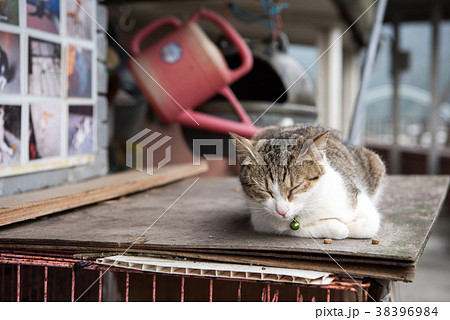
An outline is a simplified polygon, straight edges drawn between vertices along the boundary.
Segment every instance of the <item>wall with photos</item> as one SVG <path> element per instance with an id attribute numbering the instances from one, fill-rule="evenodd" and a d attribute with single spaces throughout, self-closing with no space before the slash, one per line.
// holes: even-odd
<path id="1" fill-rule="evenodd" d="M 0 196 L 72 182 L 107 173 L 107 147 L 108 141 L 106 89 L 107 80 L 104 62 L 106 58 L 106 38 L 100 28 L 106 28 L 107 22 L 106 9 L 94 0 L 0 0 Z"/>

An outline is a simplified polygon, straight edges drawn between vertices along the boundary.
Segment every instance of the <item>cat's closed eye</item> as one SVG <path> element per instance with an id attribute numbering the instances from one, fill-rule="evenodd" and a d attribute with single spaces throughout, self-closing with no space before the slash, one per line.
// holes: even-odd
<path id="1" fill-rule="evenodd" d="M 255 190 L 254 189 L 255 195 L 256 197 L 262 200 L 264 200 L 268 198 L 273 198 L 273 196 L 272 192 L 264 189 L 259 188 Z"/>
<path id="2" fill-rule="evenodd" d="M 308 179 L 311 180 L 311 181 L 319 179 L 319 176 L 318 176 Z"/>
<path id="3" fill-rule="evenodd" d="M 288 197 L 291 197 L 296 190 L 301 187 L 304 183 L 304 181 L 302 181 L 302 182 L 292 188 L 288 191 Z"/>
<path id="4" fill-rule="evenodd" d="M 288 197 L 291 197 L 292 196 L 294 191 L 296 188 L 292 188 L 294 189 L 290 189 L 288 193 Z"/>

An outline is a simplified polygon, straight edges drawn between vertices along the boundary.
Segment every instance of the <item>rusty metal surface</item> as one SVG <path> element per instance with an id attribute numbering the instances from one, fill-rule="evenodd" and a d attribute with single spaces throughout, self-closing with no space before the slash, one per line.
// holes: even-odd
<path id="1" fill-rule="evenodd" d="M 361 282 L 355 283 L 352 279 L 342 278 L 338 278 L 329 285 L 310 285 L 288 284 L 280 282 L 249 280 L 245 279 L 237 280 L 232 280 L 224 278 L 220 278 L 212 279 L 201 276 L 170 275 L 181 279 L 180 286 L 181 295 L 179 301 L 185 301 L 187 297 L 186 284 L 186 279 L 208 279 L 209 283 L 207 287 L 208 293 L 208 299 L 205 301 L 213 301 L 214 294 L 215 290 L 214 281 L 219 280 L 237 283 L 237 290 L 229 297 L 230 301 L 242 301 L 242 283 L 260 283 L 264 284 L 261 291 L 260 301 L 273 302 L 279 301 L 280 295 L 280 288 L 286 288 L 290 286 L 296 289 L 296 293 L 294 301 L 304 301 L 304 295 L 300 292 L 306 292 L 312 288 L 324 290 L 324 301 L 332 301 L 331 297 L 331 293 L 336 293 L 349 292 L 354 294 L 354 301 L 367 301 L 368 296 L 367 292 L 370 286 L 370 281 Z M 38 255 L 25 255 L 14 253 L 0 253 L 0 264 L 2 269 L 1 292 L 0 301 L 8 301 L 4 291 L 6 281 L 5 270 L 5 265 L 15 266 L 16 301 L 21 301 L 24 295 L 22 284 L 22 266 L 29 266 L 33 268 L 40 267 L 44 267 L 42 271 L 42 283 L 43 301 L 49 301 L 48 293 L 49 279 L 49 268 L 61 268 L 70 270 L 70 286 L 66 289 L 70 291 L 70 301 L 76 301 L 77 277 L 74 266 L 79 260 L 65 257 L 61 258 Z M 157 275 L 150 272 L 144 272 L 113 267 L 108 271 L 115 272 L 125 273 L 125 301 L 130 301 L 130 292 L 132 288 L 130 280 L 130 275 L 135 274 L 146 274 L 151 278 L 152 286 L 152 301 L 158 301 L 156 295 L 157 279 Z M 97 270 L 99 277 L 97 296 L 93 301 L 103 301 L 102 291 L 104 287 L 103 285 L 102 276 L 107 267 L 93 263 L 83 267 L 87 270 Z M 310 301 L 318 301 L 318 296 L 315 294 L 311 296 Z M 27 301 L 34 301 L 28 294 Z M 14 288 L 14 284 L 11 279 L 11 288 Z M 54 289 L 55 283 L 51 284 Z M 27 292 L 32 292 L 30 288 Z M 62 282 L 63 279 L 57 279 Z M 29 274 L 33 274 L 31 270 Z M 274 285 L 278 286 L 274 289 Z"/>

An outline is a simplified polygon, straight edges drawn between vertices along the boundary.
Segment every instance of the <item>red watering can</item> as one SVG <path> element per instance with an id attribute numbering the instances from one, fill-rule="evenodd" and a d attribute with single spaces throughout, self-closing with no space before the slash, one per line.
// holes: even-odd
<path id="1" fill-rule="evenodd" d="M 231 90 L 229 85 L 237 80 L 250 71 L 253 64 L 253 56 L 247 45 L 234 28 L 222 17 L 210 11 L 204 9 L 194 13 L 190 19 L 184 24 L 175 17 L 169 17 L 158 20 L 148 25 L 137 33 L 131 42 L 131 51 L 137 63 L 130 61 L 128 66 L 139 87 L 162 120 L 167 123 L 175 122 L 189 127 L 221 133 L 233 132 L 243 136 L 250 137 L 258 132 L 260 128 L 253 126 L 249 117 Z M 241 60 L 241 65 L 234 70 L 229 68 L 222 54 L 197 23 L 202 18 L 208 20 L 219 27 L 238 50 Z M 241 122 L 234 121 L 194 111 L 194 109 L 219 93 L 226 97 L 240 118 Z M 140 46 L 144 39 L 158 29 L 170 25 L 174 30 L 141 51 Z"/>

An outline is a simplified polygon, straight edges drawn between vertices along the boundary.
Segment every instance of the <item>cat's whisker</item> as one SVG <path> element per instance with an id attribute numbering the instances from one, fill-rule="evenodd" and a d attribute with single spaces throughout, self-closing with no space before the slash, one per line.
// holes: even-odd
<path id="1" fill-rule="evenodd" d="M 272 215 L 274 214 L 274 212 L 266 207 L 264 206 L 253 206 L 253 208 L 257 210 L 264 211 Z"/>

